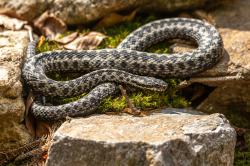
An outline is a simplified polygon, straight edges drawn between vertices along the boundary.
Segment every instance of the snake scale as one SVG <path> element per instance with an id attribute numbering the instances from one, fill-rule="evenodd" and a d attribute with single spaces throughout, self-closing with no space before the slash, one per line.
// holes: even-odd
<path id="1" fill-rule="evenodd" d="M 32 113 L 36 118 L 49 121 L 53 121 L 63 119 L 67 116 L 73 117 L 78 116 L 84 116 L 93 113 L 98 107 L 103 99 L 118 92 L 117 84 L 125 84 L 140 88 L 158 91 L 165 91 L 168 85 L 160 78 L 185 78 L 210 68 L 216 64 L 222 56 L 223 48 L 223 43 L 220 35 L 213 25 L 196 19 L 178 18 L 169 18 L 151 22 L 139 28 L 131 33 L 121 42 L 117 48 L 113 49 L 90 50 L 72 51 L 66 50 L 46 52 L 37 54 L 35 52 L 36 42 L 30 42 L 27 49 L 27 57 L 22 69 L 22 76 L 35 95 L 51 96 L 56 97 L 70 97 L 86 93 L 88 94 L 76 101 L 61 105 L 53 106 L 44 105 L 35 101 L 32 105 Z M 168 54 L 162 54 L 143 52 L 146 48 L 161 41 L 177 38 L 195 41 L 199 47 L 189 52 Z M 78 78 L 67 81 L 57 81 L 50 78 L 45 74 L 52 72 L 83 72 L 87 73 Z"/>

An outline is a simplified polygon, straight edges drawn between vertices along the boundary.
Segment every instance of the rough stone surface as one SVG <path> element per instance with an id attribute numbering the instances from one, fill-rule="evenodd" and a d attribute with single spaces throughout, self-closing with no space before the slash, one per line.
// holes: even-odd
<path id="1" fill-rule="evenodd" d="M 0 13 L 5 14 L 6 14 L 17 17 L 21 19 L 27 20 L 29 21 L 33 20 L 36 16 L 40 15 L 43 11 L 45 11 L 49 4 L 49 2 L 52 0 L 1 0 L 0 3 Z"/>
<path id="2" fill-rule="evenodd" d="M 113 12 L 121 11 L 123 10 L 139 8 L 142 11 L 146 11 L 169 12 L 186 9 L 191 9 L 203 6 L 208 3 L 217 3 L 213 0 L 193 0 L 189 1 L 183 0 L 177 0 L 173 1 L 165 0 L 167 1 L 157 0 L 154 1 L 148 0 L 104 0 L 106 1 L 100 0 L 69 0 L 71 1 L 65 0 L 54 0 L 51 10 L 53 14 L 54 13 L 60 18 L 68 24 L 76 24 L 87 23 L 96 20 L 105 16 Z"/>
<path id="3" fill-rule="evenodd" d="M 22 97 L 22 85 L 20 80 L 21 68 L 23 59 L 24 51 L 28 41 L 28 35 L 27 31 L 23 30 L 19 31 L 13 31 L 5 30 L 0 33 L 0 94 L 0 151 L 11 148 L 17 147 L 29 141 L 30 137 L 27 131 L 24 126 L 21 122 L 23 120 L 23 116 L 25 108 L 24 103 Z"/>
<path id="4" fill-rule="evenodd" d="M 144 117 L 135 117 L 127 115 L 118 116 L 114 115 L 97 115 L 86 118 L 75 119 L 65 122 L 55 133 L 47 162 L 47 166 L 81 165 L 134 165 L 138 166 L 143 165 L 184 165 L 188 166 L 213 165 L 223 165 L 228 166 L 233 165 L 234 149 L 236 138 L 236 133 L 222 114 L 217 114 L 207 115 L 192 111 L 173 109 L 166 109 Z"/>
<path id="5" fill-rule="evenodd" d="M 152 1 L 148 0 L 17 0 L 0 0 L 0 13 L 12 15 L 22 19 L 30 21 L 41 14 L 47 10 L 49 10 L 68 24 L 78 24 L 87 23 L 96 20 L 105 16 L 113 12 L 125 10 L 138 8 L 143 11 L 171 12 L 179 10 L 187 9 L 191 9 L 203 6 L 207 4 L 214 4 L 218 1 L 212 0 L 176 0 L 172 1 L 168 0 L 165 1 L 159 0 Z"/>

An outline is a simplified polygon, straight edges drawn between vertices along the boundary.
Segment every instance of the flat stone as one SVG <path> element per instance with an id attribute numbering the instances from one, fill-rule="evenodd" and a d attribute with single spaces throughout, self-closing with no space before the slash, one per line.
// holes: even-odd
<path id="1" fill-rule="evenodd" d="M 173 109 L 166 109 L 144 117 L 136 117 L 128 115 L 95 115 L 90 117 L 75 119 L 66 122 L 55 132 L 51 147 L 49 151 L 49 156 L 47 162 L 47 166 L 63 165 L 86 165 L 90 166 L 99 165 L 134 165 L 138 166 L 143 165 L 190 165 L 194 166 L 207 165 L 233 165 L 235 141 L 236 141 L 236 133 L 222 114 L 217 114 L 207 115 L 197 112 L 187 110 Z"/>

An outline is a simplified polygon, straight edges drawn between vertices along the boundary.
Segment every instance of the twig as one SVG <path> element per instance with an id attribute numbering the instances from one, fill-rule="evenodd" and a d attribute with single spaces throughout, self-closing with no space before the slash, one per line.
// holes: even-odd
<path id="1" fill-rule="evenodd" d="M 132 110 L 134 115 L 138 115 L 142 112 L 140 110 L 135 107 L 133 103 L 129 98 L 126 91 L 123 87 L 122 85 L 119 85 L 120 90 L 122 94 L 125 98 L 128 109 L 129 108 Z"/>
<path id="2" fill-rule="evenodd" d="M 38 148 L 37 148 L 33 150 L 23 154 L 19 155 L 14 161 L 14 163 L 19 164 L 17 163 L 21 163 L 28 160 L 33 159 L 31 158 L 42 159 L 40 158 L 48 152 L 48 149 L 42 148 L 44 147 L 40 147 Z"/>
<path id="3" fill-rule="evenodd" d="M 189 80 L 182 81 L 177 87 L 177 89 L 182 89 L 186 87 L 187 87 L 193 83 L 212 83 L 228 81 L 236 81 L 244 79 L 244 77 L 240 73 L 235 76 L 228 76 L 212 77 L 202 77 L 192 78 Z"/>
<path id="4" fill-rule="evenodd" d="M 46 142 L 47 141 L 43 138 L 41 138 L 39 139 L 34 141 L 23 146 L 19 148 L 15 149 L 5 152 L 0 152 L 0 165 L 6 164 L 7 163 L 14 159 L 21 154 L 23 154 L 33 150 L 34 149 L 40 146 Z"/>

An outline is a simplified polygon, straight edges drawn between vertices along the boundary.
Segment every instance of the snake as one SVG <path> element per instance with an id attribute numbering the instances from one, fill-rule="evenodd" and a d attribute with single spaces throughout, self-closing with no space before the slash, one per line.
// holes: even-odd
<path id="1" fill-rule="evenodd" d="M 222 56 L 223 52 L 223 42 L 220 34 L 215 27 L 207 22 L 191 18 L 166 18 L 147 23 L 130 33 L 116 48 L 112 48 L 91 50 L 60 50 L 44 52 L 36 54 L 36 41 L 32 41 L 28 44 L 26 58 L 22 70 L 22 76 L 24 80 L 31 89 L 35 97 L 36 96 L 67 97 L 77 96 L 86 93 L 83 97 L 75 101 L 60 105 L 47 105 L 35 100 L 31 107 L 31 112 L 35 118 L 48 121 L 55 121 L 63 119 L 67 117 L 80 117 L 89 115 L 94 113 L 104 99 L 108 97 L 113 96 L 119 92 L 118 86 L 122 84 L 142 89 L 146 89 L 156 91 L 166 91 L 168 84 L 162 79 L 171 78 L 187 78 L 211 68 L 218 63 Z M 189 41 L 193 41 L 197 44 L 197 48 L 187 52 L 162 54 L 157 53 L 145 52 L 146 48 L 163 41 L 173 39 L 183 39 Z M 77 78 L 65 81 L 54 80 L 47 75 L 51 72 L 75 72 L 83 74 Z"/>

